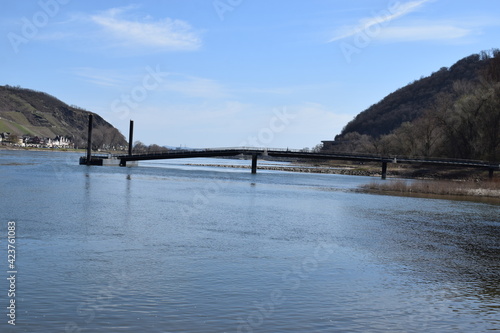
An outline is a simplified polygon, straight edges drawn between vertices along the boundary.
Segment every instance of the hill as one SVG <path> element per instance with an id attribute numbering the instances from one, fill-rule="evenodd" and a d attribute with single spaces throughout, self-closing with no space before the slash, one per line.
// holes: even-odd
<path id="1" fill-rule="evenodd" d="M 359 114 L 345 126 L 341 133 L 335 137 L 335 141 L 325 141 L 324 150 L 415 156 L 434 156 L 460 158 L 500 159 L 500 135 L 499 131 L 500 113 L 499 88 L 500 76 L 500 50 L 493 50 L 472 55 L 460 60 L 449 68 L 444 67 L 431 75 L 415 81 L 397 90 Z"/>
<path id="2" fill-rule="evenodd" d="M 125 138 L 119 131 L 97 114 L 74 106 L 70 106 L 56 98 L 46 93 L 18 87 L 6 86 L 0 86 L 0 132 L 7 132 L 19 136 L 27 136 L 43 138 L 53 138 L 57 136 L 63 136 L 70 139 L 78 148 L 86 145 L 89 113 L 94 115 L 93 148 L 105 148 L 123 146 L 127 144 Z"/>

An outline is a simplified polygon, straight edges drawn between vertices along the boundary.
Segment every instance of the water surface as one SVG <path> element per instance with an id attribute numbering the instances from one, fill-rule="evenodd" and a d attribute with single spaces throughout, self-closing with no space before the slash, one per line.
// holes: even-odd
<path id="1" fill-rule="evenodd" d="M 78 153 L 0 151 L 0 255 L 3 274 L 7 277 L 7 221 L 15 221 L 17 229 L 17 326 L 7 325 L 7 279 L 0 279 L 1 332 L 447 332 L 481 332 L 500 328 L 500 286 L 499 281 L 500 223 L 498 206 L 479 203 L 363 194 L 352 190 L 374 178 L 266 171 L 253 175 L 247 170 L 184 165 L 186 161 L 163 161 L 144 163 L 136 168 L 78 166 Z"/>

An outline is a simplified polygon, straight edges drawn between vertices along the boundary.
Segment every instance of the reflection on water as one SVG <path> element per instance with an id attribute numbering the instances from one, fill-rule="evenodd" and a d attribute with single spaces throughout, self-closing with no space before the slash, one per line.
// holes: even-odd
<path id="1" fill-rule="evenodd" d="M 0 320 L 1 332 L 326 332 L 441 332 L 445 331 L 478 332 L 499 328 L 499 227 L 498 206 L 479 203 L 370 195 L 351 191 L 372 178 L 325 175 L 264 172 L 254 175 L 243 169 L 231 172 L 209 167 L 193 167 L 177 164 L 151 164 L 135 168 L 91 167 L 77 165 L 79 155 L 67 153 L 0 152 L 0 221 L 16 220 L 18 228 L 18 325 L 12 327 Z M 0 290 L 8 290 L 7 281 L 1 280 Z"/>

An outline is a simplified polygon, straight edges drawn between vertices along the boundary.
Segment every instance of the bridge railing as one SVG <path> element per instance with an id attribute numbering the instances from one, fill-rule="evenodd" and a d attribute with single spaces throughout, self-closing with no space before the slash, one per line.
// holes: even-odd
<path id="1" fill-rule="evenodd" d="M 488 165 L 500 167 L 499 162 L 491 162 L 476 160 L 457 159 L 434 157 L 410 156 L 391 155 L 369 154 L 358 154 L 342 152 L 333 153 L 327 153 L 306 151 L 302 149 L 279 148 L 259 147 L 249 147 L 241 146 L 239 147 L 226 147 L 204 148 L 195 148 L 173 149 L 158 151 L 153 151 L 135 152 L 132 156 L 148 156 L 171 155 L 182 154 L 196 152 L 217 152 L 226 153 L 232 151 L 244 153 L 260 153 L 264 154 L 267 152 L 271 153 L 275 152 L 294 153 L 308 155 L 312 158 L 315 154 L 323 157 L 330 155 L 337 157 L 343 157 L 357 159 L 383 160 L 387 162 L 393 162 L 397 163 L 399 161 L 409 163 L 429 163 L 458 164 L 465 165 L 470 164 L 471 166 Z M 111 154 L 100 154 L 98 155 L 93 155 L 94 157 L 109 158 Z M 114 155 L 112 156 L 118 158 L 129 156 L 128 155 Z"/>
<path id="2" fill-rule="evenodd" d="M 151 151 L 133 152 L 132 156 L 133 155 L 156 155 L 173 154 L 177 154 L 193 152 L 224 152 L 231 151 L 254 152 L 260 152 L 264 153 L 268 151 L 299 152 L 302 151 L 297 149 L 277 148 L 249 147 L 217 147 L 215 148 L 195 148 L 177 149 L 173 149 L 158 151 Z M 118 157 L 129 155 L 119 154 L 121 155 L 114 155 Z"/>
<path id="3" fill-rule="evenodd" d="M 409 161 L 422 162 L 444 163 L 449 164 L 460 164 L 464 165 L 468 164 L 473 165 L 485 165 L 500 166 L 500 162 L 493 162 L 481 160 L 463 159 L 450 158 L 440 157 L 435 157 L 413 156 L 406 156 L 394 155 L 389 157 L 397 162 L 399 160 L 409 162 Z"/>

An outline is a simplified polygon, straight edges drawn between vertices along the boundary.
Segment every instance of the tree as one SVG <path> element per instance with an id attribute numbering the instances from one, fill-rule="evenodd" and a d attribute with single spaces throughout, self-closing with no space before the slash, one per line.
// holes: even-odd
<path id="1" fill-rule="evenodd" d="M 316 153 L 320 153 L 323 147 L 323 146 L 322 142 L 321 144 L 318 144 L 311 149 L 312 152 Z"/>
<path id="2" fill-rule="evenodd" d="M 18 144 L 19 142 L 19 136 L 16 134 L 12 134 L 14 133 L 10 134 L 7 141 L 11 143 L 12 144 Z"/>
<path id="3" fill-rule="evenodd" d="M 374 140 L 371 136 L 363 134 L 363 135 L 356 132 L 350 132 L 338 140 L 338 144 L 335 152 L 358 153 L 373 153 L 377 150 L 374 144 Z"/>
<path id="4" fill-rule="evenodd" d="M 92 130 L 92 150 L 97 150 L 101 149 L 105 141 L 104 137 L 104 133 L 102 127 L 97 127 Z"/>
<path id="5" fill-rule="evenodd" d="M 142 153 L 147 151 L 147 146 L 143 143 L 140 141 L 136 141 L 135 143 L 134 141 L 133 150 L 135 152 Z"/>
<path id="6" fill-rule="evenodd" d="M 423 116 L 419 118 L 413 122 L 413 126 L 415 126 L 415 133 L 418 139 L 417 155 L 425 157 L 438 156 L 439 154 L 439 148 L 442 143 L 442 132 L 439 126 L 439 124 L 435 115 L 435 110 L 429 109 L 425 110 Z"/>

